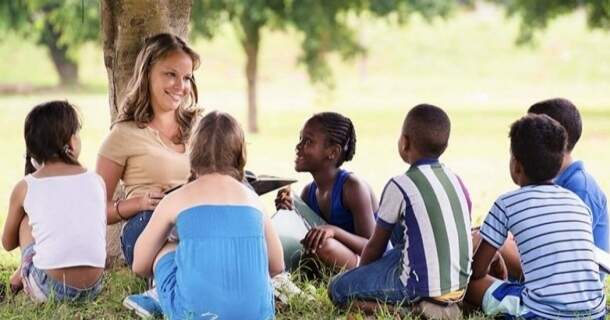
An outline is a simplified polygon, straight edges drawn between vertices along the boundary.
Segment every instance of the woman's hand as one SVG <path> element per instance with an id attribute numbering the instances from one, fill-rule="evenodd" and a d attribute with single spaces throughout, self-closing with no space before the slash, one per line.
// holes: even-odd
<path id="1" fill-rule="evenodd" d="M 314 253 L 323 246 L 326 240 L 330 238 L 334 238 L 335 234 L 335 226 L 329 225 L 327 224 L 314 227 L 307 233 L 305 237 L 301 242 L 305 248 L 306 252 L 310 253 Z"/>
<path id="2" fill-rule="evenodd" d="M 138 211 L 143 211 L 154 210 L 157 206 L 158 204 L 165 195 L 164 193 L 158 192 L 148 192 L 142 196 L 141 196 L 139 200 L 139 206 L 140 210 Z"/>
<path id="3" fill-rule="evenodd" d="M 289 188 L 283 188 L 278 191 L 275 201 L 275 205 L 277 210 L 283 209 L 288 210 L 292 210 L 293 208 L 293 203 L 290 190 Z"/>

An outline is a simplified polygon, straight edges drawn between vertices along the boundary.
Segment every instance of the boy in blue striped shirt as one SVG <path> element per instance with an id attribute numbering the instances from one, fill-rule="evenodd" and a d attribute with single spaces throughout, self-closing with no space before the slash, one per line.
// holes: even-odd
<path id="1" fill-rule="evenodd" d="M 606 313 L 604 288 L 599 279 L 599 268 L 595 260 L 590 210 L 574 193 L 553 183 L 553 179 L 560 170 L 566 145 L 566 131 L 559 123 L 545 115 L 530 114 L 513 123 L 510 130 L 511 148 L 510 171 L 512 179 L 521 188 L 500 196 L 493 205 L 480 230 L 482 241 L 473 258 L 473 272 L 466 296 L 468 303 L 481 307 L 487 315 L 499 314 L 526 319 L 536 318 L 561 319 L 588 318 L 592 319 L 603 318 Z M 524 281 L 520 283 L 508 283 L 487 275 L 487 269 L 497 250 L 504 244 L 509 232 L 513 235 L 520 255 Z"/>

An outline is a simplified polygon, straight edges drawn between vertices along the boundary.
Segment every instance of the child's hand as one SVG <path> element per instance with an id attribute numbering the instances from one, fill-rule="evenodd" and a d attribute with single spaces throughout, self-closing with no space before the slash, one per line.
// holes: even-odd
<path id="1" fill-rule="evenodd" d="M 140 211 L 153 210 L 155 209 L 158 204 L 165 195 L 165 194 L 160 192 L 156 192 L 152 191 L 154 192 L 148 192 L 143 196 L 140 197 Z"/>
<path id="2" fill-rule="evenodd" d="M 292 210 L 293 208 L 293 204 L 290 189 L 288 188 L 283 188 L 278 191 L 275 201 L 275 205 L 277 210 L 284 209 L 288 210 Z"/>
<path id="3" fill-rule="evenodd" d="M 334 230 L 334 226 L 328 225 L 321 225 L 313 228 L 307 233 L 305 237 L 301 242 L 304 245 L 306 252 L 315 254 L 318 249 L 320 249 L 328 238 L 334 238 L 335 233 Z"/>

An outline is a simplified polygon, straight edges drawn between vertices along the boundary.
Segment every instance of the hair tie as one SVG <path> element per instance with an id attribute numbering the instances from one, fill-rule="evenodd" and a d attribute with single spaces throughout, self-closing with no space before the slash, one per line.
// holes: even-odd
<path id="1" fill-rule="evenodd" d="M 30 162 L 33 167 L 37 170 L 41 168 L 43 166 L 32 157 L 30 157 Z"/>

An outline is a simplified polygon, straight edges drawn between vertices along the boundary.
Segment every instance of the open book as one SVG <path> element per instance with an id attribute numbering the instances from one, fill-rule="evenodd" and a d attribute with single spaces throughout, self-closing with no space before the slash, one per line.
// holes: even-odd
<path id="1" fill-rule="evenodd" d="M 262 195 L 271 191 L 275 190 L 293 183 L 298 180 L 288 178 L 284 178 L 270 175 L 256 175 L 250 171 L 246 171 L 245 174 L 246 181 L 251 185 L 254 190 L 258 195 Z"/>
<path id="2" fill-rule="evenodd" d="M 303 251 L 303 247 L 300 242 L 312 227 L 326 223 L 323 219 L 310 208 L 298 197 L 293 195 L 293 200 L 294 210 L 278 210 L 272 217 L 272 223 L 281 240 L 284 252 L 284 260 L 288 270 L 294 270 L 298 265 L 299 260 Z"/>
<path id="3" fill-rule="evenodd" d="M 298 181 L 294 179 L 284 178 L 268 175 L 262 175 L 256 176 L 253 172 L 246 170 L 245 173 L 245 180 L 252 188 L 259 196 L 269 192 L 275 190 L 293 183 Z M 183 185 L 181 184 L 164 191 L 165 194 L 168 194 L 180 188 Z M 188 182 L 192 181 L 190 178 Z"/>

